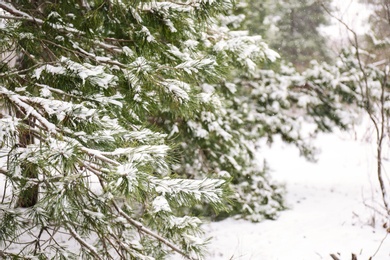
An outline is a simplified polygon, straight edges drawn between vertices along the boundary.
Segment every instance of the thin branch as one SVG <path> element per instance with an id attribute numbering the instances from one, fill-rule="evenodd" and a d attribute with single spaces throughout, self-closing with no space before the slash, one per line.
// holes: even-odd
<path id="1" fill-rule="evenodd" d="M 55 245 L 61 248 L 63 248 L 63 246 L 59 245 L 55 238 L 54 237 L 54 236 L 59 228 L 60 227 L 57 227 L 53 228 L 53 233 L 51 233 L 49 232 L 49 228 L 50 227 L 47 226 L 43 227 L 44 231 L 49 235 L 49 238 L 45 241 L 42 243 L 42 248 L 45 244 L 49 244 L 47 245 L 50 246 L 53 244 L 51 242 L 53 241 Z"/>
<path id="2" fill-rule="evenodd" d="M 23 20 L 35 23 L 39 25 L 43 25 L 45 22 L 41 19 L 33 17 L 28 14 L 17 9 L 13 6 L 4 2 L 0 2 L 0 8 L 14 15 L 14 16 L 5 15 L 1 15 L 0 18 L 11 20 Z M 51 26 L 51 27 L 60 31 L 63 32 L 71 33 L 81 35 L 85 34 L 85 33 L 74 28 L 70 27 L 68 27 L 56 24 L 46 23 L 47 24 Z"/>
<path id="3" fill-rule="evenodd" d="M 135 227 L 141 232 L 153 237 L 161 242 L 176 252 L 180 254 L 187 259 L 191 260 L 195 260 L 196 259 L 192 257 L 187 254 L 175 245 L 163 237 L 150 230 L 145 227 L 139 222 L 133 219 L 124 212 L 115 201 L 112 201 L 113 204 L 115 208 L 121 216 L 125 218 L 131 225 Z"/>
<path id="4" fill-rule="evenodd" d="M 109 252 L 109 250 L 108 246 L 111 245 L 111 249 L 112 247 L 116 252 L 120 258 L 121 259 L 125 259 L 122 254 L 121 254 L 117 248 L 117 246 L 111 240 L 107 235 L 108 234 L 97 232 L 97 235 L 102 243 L 103 244 L 104 252 Z M 107 254 L 107 257 L 109 257 L 109 259 L 113 259 L 115 258 L 111 255 L 113 254 Z M 121 242 L 117 241 L 115 242 L 119 242 L 119 243 Z"/>
<path id="5" fill-rule="evenodd" d="M 5 65 L 10 63 L 14 58 L 15 60 L 16 55 L 17 55 L 15 51 L 15 48 L 11 49 L 13 50 L 7 50 L 7 51 L 2 53 L 3 57 L 2 58 L 0 54 L 1 60 L 1 62 L 7 63 L 5 64 L 1 67 L 1 69 L 5 67 Z M 8 51 L 8 55 L 4 55 L 7 53 Z"/>
<path id="6" fill-rule="evenodd" d="M 89 101 L 92 102 L 97 102 L 96 99 L 90 98 L 86 96 L 71 94 L 72 93 L 68 93 L 59 89 L 54 88 L 44 84 L 35 83 L 36 86 L 41 88 L 45 88 L 57 94 L 65 96 L 72 98 Z M 65 133 L 65 131 L 60 130 L 62 129 L 57 128 L 56 130 L 59 132 L 61 132 L 61 131 Z M 71 134 L 72 133 L 66 132 L 67 134 Z"/>
<path id="7" fill-rule="evenodd" d="M 120 39 L 109 37 L 105 37 L 104 40 L 107 41 L 122 42 L 132 42 L 133 44 L 134 40 L 130 39 Z"/>
<path id="8" fill-rule="evenodd" d="M 4 15 L 0 15 L 1 20 L 2 19 L 11 20 L 21 20 L 35 22 L 37 21 L 32 18 L 24 17 L 14 16 Z M 1 4 L 0 2 L 0 6 L 1 8 Z"/>
<path id="9" fill-rule="evenodd" d="M 105 156 L 101 154 L 101 151 L 88 148 L 84 147 L 80 147 L 80 150 L 88 154 L 93 157 L 95 157 L 101 160 L 102 161 L 109 163 L 115 166 L 119 166 L 120 164 L 120 163 Z"/>
<path id="10" fill-rule="evenodd" d="M 2 1 L 0 3 L 0 8 L 1 8 L 11 14 L 15 15 L 15 16 L 24 18 L 28 19 L 32 19 L 32 21 L 36 21 L 42 23 L 44 22 L 40 19 L 35 18 L 26 13 L 21 11 L 17 9 L 13 6 L 10 4 L 6 3 Z"/>
<path id="11" fill-rule="evenodd" d="M 111 172 L 109 169 L 100 167 L 100 166 L 93 163 L 81 160 L 79 160 L 82 166 L 86 167 L 87 169 L 92 171 L 95 174 L 99 176 L 100 176 L 104 173 L 106 173 L 107 174 Z"/>
<path id="12" fill-rule="evenodd" d="M 0 251 L 0 258 L 3 259 L 7 259 L 9 257 L 13 259 L 19 259 L 22 257 L 18 254 L 17 254 L 1 250 Z M 32 257 L 27 256 L 23 256 L 23 259 L 33 259 L 34 257 L 30 256 Z"/>
<path id="13" fill-rule="evenodd" d="M 15 106 L 19 108 L 26 113 L 37 119 L 47 131 L 55 133 L 56 131 L 56 126 L 50 122 L 44 117 L 34 108 L 25 102 L 26 101 L 19 98 L 23 98 L 22 97 L 16 94 L 1 86 L 0 87 L 0 91 L 7 96 L 8 96 L 8 99 L 13 102 Z"/>
<path id="14" fill-rule="evenodd" d="M 373 255 L 370 259 L 375 257 L 376 255 L 379 251 L 387 237 L 389 233 L 387 231 L 386 234 L 384 238 L 382 240 L 380 244 L 377 249 Z"/>
<path id="15" fill-rule="evenodd" d="M 123 68 L 127 68 L 128 67 L 124 64 L 117 61 L 115 61 L 105 57 L 103 58 L 99 57 L 92 53 L 90 53 L 86 51 L 78 46 L 75 45 L 76 48 L 83 54 L 91 58 L 97 62 L 100 63 L 108 64 L 112 65 L 116 65 Z"/>
<path id="16" fill-rule="evenodd" d="M 331 13 L 329 9 L 321 2 L 320 3 L 321 7 L 325 10 L 325 12 L 344 26 L 347 30 L 353 34 L 354 40 L 355 45 L 354 46 L 356 50 L 356 55 L 359 62 L 359 68 L 363 74 L 366 86 L 367 88 L 368 86 L 368 82 L 367 77 L 364 70 L 362 62 L 361 62 L 359 45 L 358 38 L 356 32 L 347 24 L 342 20 Z"/>
<path id="17" fill-rule="evenodd" d="M 2 73 L 0 73 L 0 77 L 10 76 L 12 75 L 21 74 L 25 72 L 27 72 L 34 69 L 39 66 L 44 64 L 39 63 L 34 65 L 29 68 L 22 70 L 13 70 L 8 72 Z M 49 63 L 44 63 L 47 64 Z"/>
<path id="18" fill-rule="evenodd" d="M 65 223 L 65 226 L 68 230 L 72 236 L 79 244 L 88 249 L 91 254 L 95 257 L 95 259 L 103 260 L 103 258 L 101 258 L 99 254 L 94 247 L 89 244 L 79 236 L 75 230 L 67 223 Z"/>
<path id="19" fill-rule="evenodd" d="M 35 255 L 39 249 L 40 252 L 41 250 L 41 241 L 42 243 L 41 237 L 43 233 L 43 232 L 45 229 L 46 228 L 42 226 L 38 235 L 36 238 L 34 252 Z"/>
<path id="20" fill-rule="evenodd" d="M 4 188 L 1 201 L 0 203 L 3 204 L 5 200 L 6 196 L 6 194 L 8 183 L 8 178 L 5 178 L 4 187 Z M 8 171 L 0 167 L 0 174 L 3 174 L 7 176 L 8 175 Z"/>
<path id="21" fill-rule="evenodd" d="M 0 167 L 0 174 L 8 175 L 8 171 Z"/>
<path id="22" fill-rule="evenodd" d="M 164 244 L 187 259 L 192 260 L 196 260 L 196 258 L 191 257 L 175 245 L 163 237 L 145 227 L 139 222 L 133 219 L 123 211 L 117 203 L 113 200 L 111 200 L 112 204 L 119 214 L 120 215 L 126 219 L 130 224 L 138 229 L 138 231 L 146 234 L 156 239 Z M 105 189 L 105 185 L 102 181 L 99 175 L 98 174 L 98 179 L 104 191 Z M 88 169 L 94 172 L 95 170 L 90 168 Z"/>
<path id="23" fill-rule="evenodd" d="M 368 204 L 367 202 L 363 201 L 363 205 L 366 206 L 366 207 L 371 209 L 375 212 L 383 217 L 387 217 L 388 216 L 384 214 L 384 213 L 377 209 L 373 206 Z M 381 207 L 383 207 L 382 205 Z"/>
<path id="24" fill-rule="evenodd" d="M 380 184 L 383 199 L 384 203 L 388 216 L 390 216 L 390 210 L 387 199 L 387 194 L 385 185 L 383 180 L 382 173 L 382 147 L 384 138 L 385 128 L 385 95 L 385 90 L 387 83 L 388 73 L 387 68 L 389 67 L 386 67 L 385 71 L 384 80 L 382 84 L 381 82 L 381 96 L 380 100 L 381 112 L 381 120 L 380 125 L 381 123 L 380 136 L 378 137 L 377 144 L 377 164 L 378 180 Z"/>

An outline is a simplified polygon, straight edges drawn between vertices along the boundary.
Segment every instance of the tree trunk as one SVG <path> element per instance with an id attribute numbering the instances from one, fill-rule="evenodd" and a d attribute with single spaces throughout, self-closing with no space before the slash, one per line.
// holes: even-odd
<path id="1" fill-rule="evenodd" d="M 39 186 L 36 184 L 30 186 L 29 179 L 33 180 L 38 178 L 38 174 L 36 165 L 27 162 L 22 165 L 21 169 L 22 171 L 22 176 L 26 179 L 22 180 L 22 184 L 23 190 L 20 192 L 16 206 L 25 208 L 34 206 L 38 200 L 38 196 Z M 19 133 L 19 147 L 27 147 L 27 145 L 34 143 L 34 139 L 31 133 L 27 129 L 24 131 Z M 25 123 L 31 127 L 33 127 L 34 123 L 31 119 L 25 119 Z M 26 187 L 27 184 L 30 187 Z"/>

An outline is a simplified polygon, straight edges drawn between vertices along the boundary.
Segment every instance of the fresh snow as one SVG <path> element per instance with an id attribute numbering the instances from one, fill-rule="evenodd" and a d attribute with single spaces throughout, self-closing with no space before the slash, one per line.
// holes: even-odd
<path id="1" fill-rule="evenodd" d="M 162 211 L 172 212 L 168 202 L 164 196 L 159 196 L 155 198 L 152 204 L 155 213 Z"/>
<path id="2" fill-rule="evenodd" d="M 311 163 L 300 157 L 297 149 L 278 140 L 273 145 L 262 150 L 259 157 L 266 157 L 272 170 L 272 177 L 280 182 L 285 183 L 287 192 L 286 198 L 289 209 L 281 212 L 278 220 L 268 220 L 258 223 L 241 220 L 229 219 L 204 225 L 206 235 L 214 237 L 209 245 L 209 254 L 205 259 L 215 260 L 237 259 L 246 260 L 323 259 L 331 259 L 330 254 L 335 254 L 341 259 L 351 259 L 352 252 L 360 259 L 367 259 L 374 255 L 373 259 L 390 259 L 390 239 L 382 225 L 387 221 L 381 215 L 363 204 L 372 206 L 379 211 L 382 204 L 375 172 L 375 148 L 372 144 L 376 140 L 366 140 L 374 134 L 369 127 L 360 126 L 354 131 L 347 133 L 321 134 L 314 143 L 320 148 L 321 152 L 317 157 L 319 162 Z M 390 163 L 386 160 L 385 169 L 390 169 Z M 176 256 L 170 259 L 181 259 Z M 387 153 L 384 158 L 389 158 Z"/>

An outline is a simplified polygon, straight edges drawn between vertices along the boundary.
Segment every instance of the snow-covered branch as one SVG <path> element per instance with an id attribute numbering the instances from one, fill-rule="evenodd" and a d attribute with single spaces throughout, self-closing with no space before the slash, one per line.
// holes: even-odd
<path id="1" fill-rule="evenodd" d="M 19 20 L 24 20 L 36 23 L 36 24 L 43 25 L 44 21 L 41 19 L 32 16 L 15 8 L 15 7 L 10 4 L 4 2 L 0 2 L 0 8 L 14 15 L 15 16 L 3 15 L 0 18 L 6 19 Z M 57 29 L 62 32 L 74 33 L 74 34 L 78 35 L 82 35 L 85 33 L 74 28 L 61 25 L 57 24 L 52 24 L 48 23 L 53 29 Z"/>
<path id="2" fill-rule="evenodd" d="M 44 117 L 34 108 L 28 104 L 22 101 L 20 97 L 16 94 L 11 91 L 10 91 L 4 87 L 0 86 L 0 94 L 6 95 L 9 99 L 9 100 L 13 102 L 15 106 L 18 106 L 23 111 L 26 116 L 30 115 L 38 120 L 49 132 L 56 133 L 56 126 L 50 122 Z"/>

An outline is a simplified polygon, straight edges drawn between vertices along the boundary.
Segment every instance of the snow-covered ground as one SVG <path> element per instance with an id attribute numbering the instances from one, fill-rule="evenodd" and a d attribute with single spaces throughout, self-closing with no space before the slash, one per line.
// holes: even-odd
<path id="1" fill-rule="evenodd" d="M 204 228 L 209 235 L 214 237 L 209 247 L 210 255 L 205 259 L 240 259 L 245 260 L 300 259 L 331 259 L 330 254 L 335 254 L 341 259 L 351 259 L 351 253 L 357 254 L 358 259 L 369 259 L 372 255 L 374 259 L 390 259 L 390 238 L 382 226 L 386 220 L 378 213 L 364 204 L 380 209 L 381 198 L 378 194 L 378 185 L 375 173 L 375 149 L 366 140 L 372 133 L 364 127 L 360 127 L 356 134 L 347 133 L 323 134 L 314 142 L 322 151 L 318 156 L 318 163 L 311 163 L 299 157 L 298 152 L 295 148 L 278 141 L 270 148 L 263 151 L 273 171 L 273 177 L 279 181 L 286 184 L 287 194 L 286 198 L 290 208 L 282 212 L 277 220 L 258 223 L 252 223 L 247 221 L 230 219 L 205 225 Z M 388 160 L 385 169 L 390 169 Z"/>

